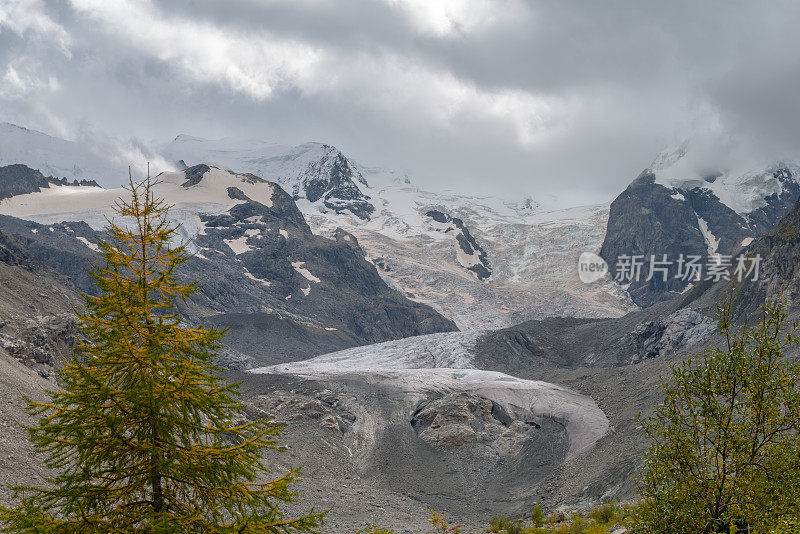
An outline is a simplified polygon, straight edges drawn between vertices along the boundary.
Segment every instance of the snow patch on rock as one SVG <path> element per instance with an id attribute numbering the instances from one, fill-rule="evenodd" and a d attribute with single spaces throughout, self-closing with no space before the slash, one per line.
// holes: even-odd
<path id="1" fill-rule="evenodd" d="M 697 215 L 698 224 L 701 231 L 705 240 L 707 247 L 709 256 L 713 256 L 716 255 L 719 246 L 720 240 L 715 237 L 708 227 L 708 223 L 703 219 Z"/>
<path id="2" fill-rule="evenodd" d="M 86 238 L 81 236 L 76 236 L 76 240 L 77 239 L 87 246 L 87 247 L 96 252 L 101 252 L 101 250 L 99 246 L 91 242 Z"/>
<path id="3" fill-rule="evenodd" d="M 267 287 L 271 286 L 271 282 L 254 276 L 253 274 L 246 270 L 245 269 L 244 273 L 246 277 L 250 278 L 250 279 L 258 282 Z"/>
<path id="4" fill-rule="evenodd" d="M 322 280 L 312 274 L 303 266 L 306 262 L 292 262 L 292 267 L 300 274 L 305 278 L 311 282 L 318 283 Z M 310 292 L 310 285 L 309 290 Z"/>
<path id="5" fill-rule="evenodd" d="M 235 255 L 237 255 L 253 250 L 247 243 L 248 235 L 243 235 L 238 238 L 232 239 L 223 239 L 226 245 L 232 250 Z"/>

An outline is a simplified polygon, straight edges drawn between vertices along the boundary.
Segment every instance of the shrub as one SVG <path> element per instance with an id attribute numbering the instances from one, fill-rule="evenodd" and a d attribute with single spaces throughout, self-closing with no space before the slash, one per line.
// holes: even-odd
<path id="1" fill-rule="evenodd" d="M 530 519 L 535 527 L 542 527 L 545 521 L 545 516 L 543 511 L 539 504 L 536 504 L 532 510 Z"/>
<path id="2" fill-rule="evenodd" d="M 502 516 L 494 515 L 486 532 L 495 533 L 505 532 L 507 534 L 523 534 L 523 525 L 520 520 Z"/>
<path id="3" fill-rule="evenodd" d="M 617 514 L 617 510 L 614 503 L 608 502 L 595 507 L 590 511 L 589 516 L 591 518 L 599 524 L 608 524 L 615 520 Z"/>
<path id="4" fill-rule="evenodd" d="M 719 328 L 724 344 L 722 348 L 712 348 L 691 360 L 673 365 L 670 380 L 662 383 L 665 399 L 642 425 L 651 442 L 645 457 L 645 469 L 638 488 L 642 499 L 634 511 L 631 526 L 634 532 L 687 534 L 701 532 L 726 532 L 732 524 L 766 533 L 781 518 L 798 516 L 800 471 L 798 429 L 800 425 L 800 364 L 784 356 L 787 346 L 795 344 L 795 326 L 787 323 L 787 303 L 782 298 L 764 303 L 762 316 L 756 327 L 736 326 L 732 323 L 734 295 L 718 306 Z"/>
<path id="5" fill-rule="evenodd" d="M 461 527 L 457 525 L 455 527 L 448 524 L 444 515 L 432 509 L 429 509 L 430 515 L 428 522 L 432 525 L 434 533 L 459 534 Z"/>
<path id="6" fill-rule="evenodd" d="M 585 518 L 579 515 L 575 514 L 573 517 L 568 529 L 568 534 L 584 534 L 592 524 Z"/>

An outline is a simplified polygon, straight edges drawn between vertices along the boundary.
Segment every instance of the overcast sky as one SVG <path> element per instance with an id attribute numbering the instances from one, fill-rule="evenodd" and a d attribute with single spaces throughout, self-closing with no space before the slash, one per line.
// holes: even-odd
<path id="1" fill-rule="evenodd" d="M 710 139 L 711 145 L 751 159 L 797 156 L 800 125 L 800 1 L 690 1 L 367 0 L 0 0 L 0 119 L 71 139 L 113 136 L 158 144 L 182 133 L 209 138 L 239 136 L 293 143 L 319 141 L 333 144 L 361 163 L 406 171 L 418 185 L 486 194 L 501 186 L 506 195 L 574 192 L 575 199 L 606 200 L 623 188 L 663 149 L 688 137 Z"/>

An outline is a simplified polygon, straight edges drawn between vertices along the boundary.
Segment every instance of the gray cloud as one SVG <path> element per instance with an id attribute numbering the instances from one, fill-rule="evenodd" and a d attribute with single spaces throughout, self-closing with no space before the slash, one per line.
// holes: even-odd
<path id="1" fill-rule="evenodd" d="M 183 132 L 204 137 L 258 137 L 292 144 L 312 140 L 333 143 L 362 163 L 402 169 L 427 187 L 485 194 L 501 189 L 506 195 L 555 193 L 570 196 L 573 202 L 606 200 L 625 186 L 662 149 L 687 137 L 700 137 L 726 148 L 718 153 L 754 160 L 798 156 L 800 125 L 800 37 L 795 29 L 800 21 L 800 5 L 793 1 L 557 2 L 512 0 L 235 0 L 0 0 L 0 118 L 67 137 L 114 135 L 158 143 Z"/>

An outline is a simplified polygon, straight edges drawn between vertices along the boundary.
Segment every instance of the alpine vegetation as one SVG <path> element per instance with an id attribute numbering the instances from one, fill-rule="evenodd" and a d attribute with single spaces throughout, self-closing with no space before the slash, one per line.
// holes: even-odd
<path id="1" fill-rule="evenodd" d="M 639 486 L 640 500 L 633 517 L 634 531 L 643 533 L 782 532 L 788 521 L 797 528 L 800 464 L 798 457 L 798 432 L 800 428 L 800 365 L 786 354 L 788 348 L 796 343 L 796 326 L 787 321 L 787 304 L 783 298 L 765 302 L 761 319 L 755 327 L 737 326 L 732 321 L 734 294 L 719 305 L 719 329 L 723 339 L 723 348 L 710 348 L 698 358 L 673 365 L 670 380 L 663 385 L 665 399 L 643 426 L 651 440 Z"/>
<path id="2" fill-rule="evenodd" d="M 86 311 L 78 314 L 84 337 L 59 373 L 61 389 L 49 390 L 46 403 L 27 399 L 29 411 L 39 420 L 27 429 L 35 450 L 43 456 L 52 473 L 42 487 L 15 486 L 15 503 L 0 508 L 0 522 L 8 532 L 55 533 L 257 533 L 314 532 L 321 524 L 323 515 L 312 511 L 297 518 L 287 518 L 278 506 L 293 502 L 296 496 L 287 487 L 297 475 L 295 470 L 270 480 L 264 452 L 276 449 L 280 428 L 263 419 L 241 424 L 234 422 L 243 406 L 238 399 L 238 387 L 225 382 L 212 362 L 224 331 L 183 324 L 177 305 L 197 290 L 197 282 L 183 283 L 175 269 L 189 259 L 184 246 L 173 246 L 178 229 L 167 220 L 169 206 L 153 196 L 156 182 L 149 177 L 140 183 L 130 180 L 128 200 L 118 200 L 114 210 L 120 219 L 108 221 L 107 238 L 99 243 L 103 261 L 90 272 L 99 290 L 96 295 L 82 294 Z"/>

